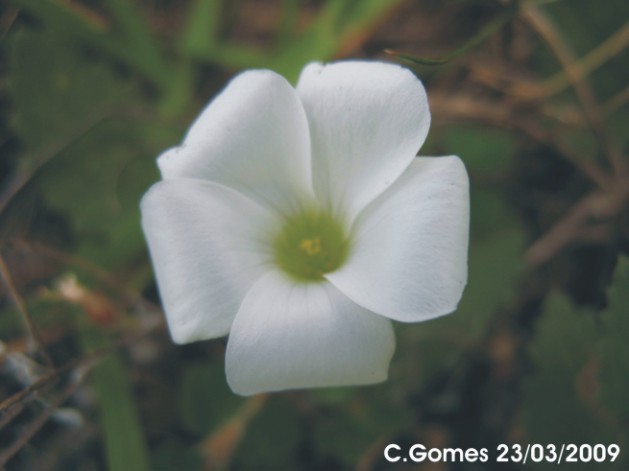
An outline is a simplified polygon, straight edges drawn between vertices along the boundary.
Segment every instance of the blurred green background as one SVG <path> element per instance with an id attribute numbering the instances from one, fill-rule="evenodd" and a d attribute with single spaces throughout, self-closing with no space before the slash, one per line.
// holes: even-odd
<path id="1" fill-rule="evenodd" d="M 629 4 L 624 0 L 503 1 L 487 0 L 11 0 L 0 6 L 0 327 L 0 469 L 31 470 L 360 470 L 405 469 L 434 470 L 528 469 L 629 470 L 629 161 Z M 243 399 L 230 393 L 224 378 L 224 339 L 175 347 L 166 331 L 140 225 L 138 203 L 145 190 L 159 177 L 154 160 L 161 150 L 177 144 L 200 109 L 240 70 L 261 67 L 275 70 L 294 82 L 306 62 L 346 58 L 368 58 L 402 63 L 415 71 L 427 87 L 434 122 L 422 155 L 458 154 L 471 176 L 472 217 L 469 282 L 459 309 L 453 315 L 421 324 L 396 326 L 398 345 L 387 382 L 377 386 L 288 392 Z M 495 463 L 500 444 L 619 444 L 621 451 L 615 462 L 558 464 Z M 382 454 L 387 443 L 433 447 L 489 448 L 489 463 L 388 464 Z"/>

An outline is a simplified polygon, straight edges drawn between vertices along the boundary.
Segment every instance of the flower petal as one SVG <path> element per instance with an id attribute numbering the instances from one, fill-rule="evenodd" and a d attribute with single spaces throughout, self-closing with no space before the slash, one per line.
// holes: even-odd
<path id="1" fill-rule="evenodd" d="M 469 185 L 465 167 L 457 156 L 434 158 L 422 157 L 415 160 L 395 184 L 363 211 L 356 222 L 353 252 L 345 266 L 326 276 L 337 288 L 355 302 L 374 312 L 402 322 L 411 322 L 425 320 L 452 312 L 460 300 L 467 278 L 467 253 L 469 233 Z"/>
<path id="2" fill-rule="evenodd" d="M 293 207 L 296 197 L 312 194 L 309 130 L 305 114 L 297 93 L 284 78 L 269 70 L 255 70 L 240 74 L 229 83 L 225 90 L 210 103 L 191 127 L 182 145 L 167 151 L 159 157 L 158 163 L 164 179 L 184 177 L 207 179 L 233 188 L 261 202 L 284 209 Z"/>
<path id="3" fill-rule="evenodd" d="M 246 293 L 253 283 L 266 269 L 271 256 L 264 243 L 265 229 L 277 224 L 270 212 L 230 188 L 210 182 L 188 179 L 175 179 L 158 182 L 147 193 L 141 201 L 142 221 L 171 334 L 175 342 L 184 343 L 226 335 Z"/>
<path id="4" fill-rule="evenodd" d="M 413 159 L 424 141 L 430 124 L 430 115 L 425 90 L 420 81 L 408 70 L 396 65 L 374 62 L 347 61 L 325 65 L 314 63 L 306 67 L 300 77 L 297 88 L 308 117 L 312 144 L 314 189 L 318 197 L 330 205 L 332 210 L 338 213 L 345 211 L 351 218 L 395 181 Z"/>
<path id="5" fill-rule="evenodd" d="M 237 394 L 249 395 L 261 392 L 297 388 L 379 383 L 386 379 L 388 366 L 394 350 L 395 341 L 390 321 L 367 311 L 345 297 L 329 283 L 310 284 L 306 283 L 298 284 L 276 272 L 269 272 L 257 281 L 248 293 L 233 324 L 227 346 L 226 364 L 227 381 Z"/>

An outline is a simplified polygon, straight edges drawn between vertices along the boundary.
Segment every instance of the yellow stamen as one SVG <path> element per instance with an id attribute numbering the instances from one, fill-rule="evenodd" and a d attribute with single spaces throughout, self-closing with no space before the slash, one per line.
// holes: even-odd
<path id="1" fill-rule="evenodd" d="M 316 238 L 306 239 L 302 240 L 299 245 L 299 248 L 309 256 L 312 256 L 321 252 L 321 242 L 320 237 L 314 237 Z"/>
<path id="2" fill-rule="evenodd" d="M 324 275 L 337 269 L 346 261 L 349 251 L 349 241 L 345 233 L 343 225 L 332 216 L 326 213 L 312 210 L 306 210 L 286 219 L 281 231 L 277 233 L 273 241 L 273 246 L 277 265 L 287 274 L 299 282 L 320 282 L 324 280 Z"/>

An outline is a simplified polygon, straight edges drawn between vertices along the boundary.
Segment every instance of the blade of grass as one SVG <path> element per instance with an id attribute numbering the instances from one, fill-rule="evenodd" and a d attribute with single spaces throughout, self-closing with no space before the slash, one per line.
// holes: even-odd
<path id="1" fill-rule="evenodd" d="M 301 0 L 282 0 L 282 5 L 280 22 L 276 37 L 276 44 L 278 48 L 281 48 L 283 44 L 287 43 L 294 36 L 296 29 L 296 25 L 299 14 L 299 10 L 301 5 Z"/>
<path id="2" fill-rule="evenodd" d="M 148 24 L 144 19 L 139 10 L 135 6 L 133 1 L 125 0 L 111 0 L 107 4 L 116 21 L 116 25 L 121 29 L 126 41 L 127 45 L 132 51 L 133 60 L 143 64 L 143 68 L 152 71 L 152 75 L 158 76 L 168 76 L 169 67 L 162 57 L 160 47 Z"/>
<path id="3" fill-rule="evenodd" d="M 55 31 L 68 38 L 94 48 L 122 62 L 137 72 L 161 91 L 168 89 L 170 76 L 160 67 L 155 67 L 152 60 L 148 61 L 143 59 L 136 54 L 134 49 L 130 48 L 125 38 L 110 31 L 110 27 L 106 24 L 102 24 L 89 20 L 85 15 L 81 15 L 69 6 L 50 0 L 12 0 L 13 5 L 34 16 Z"/>
<path id="4" fill-rule="evenodd" d="M 342 48 L 346 40 L 361 30 L 368 28 L 381 17 L 383 13 L 401 3 L 401 0 L 395 0 L 359 2 L 352 0 L 335 0 L 327 3 L 306 32 L 292 42 L 285 45 L 281 51 L 271 58 L 270 68 L 283 75 L 290 81 L 294 83 L 305 63 L 315 60 L 324 61 L 332 59 L 337 52 Z"/>
<path id="5" fill-rule="evenodd" d="M 479 32 L 460 47 L 443 56 L 434 58 L 418 57 L 402 52 L 389 49 L 385 50 L 386 53 L 408 62 L 418 65 L 427 65 L 431 66 L 444 64 L 456 58 L 477 47 L 499 30 L 511 20 L 514 18 L 517 13 L 516 2 L 510 4 L 506 11 L 490 22 L 484 27 Z"/>
<path id="6" fill-rule="evenodd" d="M 225 67 L 237 69 L 263 67 L 267 67 L 270 60 L 269 55 L 263 51 L 257 50 L 250 47 L 236 44 L 225 43 L 223 44 L 217 44 L 213 47 L 201 53 L 195 53 L 194 58 L 200 60 L 215 64 L 219 64 Z"/>
<path id="7" fill-rule="evenodd" d="M 209 49 L 211 49 L 218 39 L 221 14 L 223 1 L 219 0 L 198 0 L 189 8 L 188 18 L 186 24 L 182 29 L 179 41 L 179 47 L 183 53 L 201 55 L 206 54 Z"/>
<path id="8" fill-rule="evenodd" d="M 105 439 L 106 453 L 109 471 L 150 471 L 149 458 L 138 412 L 125 366 L 118 354 L 111 354 L 102 360 L 93 370 L 92 379 L 98 397 L 103 435 Z M 102 333 L 91 326 L 82 328 L 82 340 L 87 351 L 92 351 L 101 347 L 105 344 L 105 338 Z"/>

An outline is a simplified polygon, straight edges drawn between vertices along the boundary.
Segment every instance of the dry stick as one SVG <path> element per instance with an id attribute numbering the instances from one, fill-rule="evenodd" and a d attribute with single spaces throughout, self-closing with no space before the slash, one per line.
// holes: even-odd
<path id="1" fill-rule="evenodd" d="M 0 412 L 9 413 L 13 408 L 24 404 L 28 397 L 46 387 L 53 381 L 66 372 L 76 367 L 87 364 L 104 355 L 99 351 L 97 351 L 85 356 L 71 361 L 49 373 L 41 377 L 30 385 L 13 395 L 7 398 L 0 403 Z"/>
<path id="2" fill-rule="evenodd" d="M 545 143 L 553 148 L 557 151 L 559 156 L 564 158 L 574 165 L 583 175 L 587 177 L 601 189 L 611 188 L 614 184 L 614 180 L 596 164 L 573 155 L 573 151 L 554 137 L 553 133 L 535 120 L 516 119 L 516 126 L 531 137 L 539 142 Z"/>
<path id="3" fill-rule="evenodd" d="M 84 371 L 72 382 L 66 387 L 54 401 L 49 404 L 42 414 L 33 421 L 28 429 L 5 450 L 0 455 L 0 466 L 4 466 L 15 454 L 19 452 L 34 435 L 43 427 L 50 417 L 79 387 L 86 371 Z"/>
<path id="4" fill-rule="evenodd" d="M 92 274 L 102 282 L 113 290 L 124 295 L 131 302 L 137 303 L 150 312 L 158 313 L 162 313 L 160 308 L 137 293 L 129 289 L 118 281 L 113 275 L 92 262 L 84 259 L 64 252 L 49 246 L 40 243 L 32 242 L 21 239 L 14 239 L 10 241 L 19 248 L 24 247 L 32 252 L 36 252 L 67 265 L 72 265 Z"/>
<path id="5" fill-rule="evenodd" d="M 7 290 L 18 310 L 21 314 L 26 323 L 31 336 L 35 343 L 37 349 L 44 359 L 48 368 L 54 368 L 54 364 L 45 347 L 45 343 L 37 326 L 28 312 L 24 301 L 16 289 L 13 282 L 11 275 L 2 255 L 0 253 L 0 274 L 4 279 Z"/>
<path id="6" fill-rule="evenodd" d="M 0 412 L 4 412 L 11 407 L 26 400 L 27 397 L 45 387 L 52 381 L 56 379 L 62 374 L 74 368 L 87 368 L 88 370 L 98 363 L 101 359 L 121 348 L 132 344 L 140 338 L 150 333 L 162 325 L 159 323 L 154 323 L 143 329 L 132 333 L 121 338 L 102 348 L 97 349 L 83 356 L 73 360 L 43 376 L 26 388 L 11 396 L 0 403 Z"/>
<path id="7" fill-rule="evenodd" d="M 16 417 L 21 413 L 24 408 L 24 404 L 18 404 L 13 407 L 4 413 L 4 414 L 0 420 L 0 431 L 7 425 Z"/>
<path id="8" fill-rule="evenodd" d="M 603 106 L 603 112 L 606 116 L 612 113 L 629 101 L 629 86 L 607 101 Z"/>
<path id="9" fill-rule="evenodd" d="M 590 88 L 575 66 L 575 61 L 572 53 L 562 37 L 550 21 L 540 10 L 529 4 L 523 11 L 523 16 L 537 31 L 546 42 L 554 53 L 561 64 L 576 93 L 582 108 L 582 112 L 590 127 L 596 136 L 608 158 L 617 177 L 622 177 L 628 174 L 629 170 L 621 154 L 612 143 L 607 135 L 603 122 L 601 110 Z"/>
<path id="10" fill-rule="evenodd" d="M 29 397 L 35 398 L 37 393 L 44 391 L 53 385 L 54 381 L 61 375 L 71 369 L 95 361 L 119 348 L 129 344 L 136 338 L 148 333 L 161 326 L 163 322 L 148 324 L 143 330 L 130 335 L 107 347 L 95 351 L 83 357 L 73 360 L 43 376 L 29 386 L 0 403 L 0 413 L 6 414 L 0 421 L 0 429 L 7 425 L 12 419 L 20 413 Z M 65 263 L 77 266 L 95 275 L 104 283 L 114 289 L 123 291 L 129 297 L 140 304 L 150 312 L 162 312 L 157 306 L 135 293 L 128 290 L 120 285 L 111 274 L 91 263 L 82 259 L 64 253 L 44 245 L 30 243 L 20 240 L 11 241 L 32 250 L 41 252 L 50 257 Z"/>
<path id="11" fill-rule="evenodd" d="M 565 70 L 561 71 L 539 83 L 524 79 L 513 73 L 507 66 L 498 67 L 472 61 L 468 66 L 478 80 L 485 85 L 498 90 L 518 100 L 528 101 L 532 103 L 541 102 L 562 91 L 573 83 Z M 572 64 L 573 79 L 583 80 L 589 74 L 624 50 L 629 44 L 629 23 L 627 23 L 587 54 Z M 601 112 L 604 117 L 629 100 L 629 88 L 625 88 L 601 107 Z M 583 113 L 580 113 L 583 122 Z"/>
<path id="12" fill-rule="evenodd" d="M 536 267 L 550 260 L 562 249 L 582 236 L 591 220 L 613 217 L 619 213 L 629 198 L 629 191 L 621 183 L 614 183 L 603 188 L 606 193 L 594 192 L 581 199 L 570 211 L 545 234 L 532 244 L 525 254 L 525 260 L 529 266 Z M 562 65 L 566 76 L 573 85 L 581 106 L 583 115 L 609 158 L 613 171 L 618 182 L 629 173 L 626 163 L 621 154 L 611 142 L 604 127 L 601 110 L 590 88 L 584 79 L 585 74 L 583 64 L 579 67 L 567 45 L 559 33 L 544 14 L 534 7 L 530 6 L 524 10 L 524 16 L 548 44 Z M 625 26 L 597 49 L 599 54 L 608 55 L 625 47 L 629 39 L 629 27 Z M 594 66 L 597 61 L 590 56 L 586 61 L 586 65 Z"/>
<path id="13" fill-rule="evenodd" d="M 582 235 L 588 221 L 593 218 L 607 216 L 617 213 L 629 197 L 621 184 L 612 194 L 594 193 L 585 198 L 579 203 L 561 220 L 549 231 L 537 240 L 527 251 L 524 258 L 529 267 L 537 267 L 548 261 L 566 246 Z M 433 110 L 437 116 L 453 116 L 457 118 L 467 118 L 480 119 L 495 125 L 503 125 L 507 123 L 523 131 L 538 141 L 545 142 L 557 149 L 560 155 L 566 157 L 571 156 L 571 152 L 553 138 L 552 134 L 534 122 L 514 118 L 501 106 L 496 105 L 490 106 L 486 103 L 479 105 L 479 100 L 461 97 L 445 97 L 432 95 Z M 599 167 L 581 159 L 572 157 L 568 160 L 576 165 L 584 175 L 588 176 L 602 188 L 614 188 L 614 183 Z"/>
<path id="14" fill-rule="evenodd" d="M 495 126 L 513 128 L 522 131 L 534 139 L 547 144 L 556 150 L 560 156 L 564 158 L 577 167 L 581 172 L 600 188 L 608 188 L 613 185 L 613 180 L 597 166 L 577 156 L 569 149 L 556 140 L 550 132 L 533 120 L 529 120 L 514 116 L 507 106 L 487 100 L 482 100 L 461 94 L 455 95 L 438 94 L 432 93 L 431 98 L 431 104 L 434 116 L 441 118 L 472 120 Z"/>
<path id="15" fill-rule="evenodd" d="M 582 80 L 587 75 L 618 54 L 629 45 L 629 22 L 617 31 L 591 51 L 572 65 L 573 75 L 572 79 Z M 571 85 L 571 79 L 565 71 L 561 71 L 543 82 L 541 85 L 545 99 L 560 92 Z"/>
<path id="16" fill-rule="evenodd" d="M 378 463 L 381 462 L 382 452 L 389 442 L 391 443 L 393 437 L 383 434 L 378 437 L 372 442 L 367 447 L 358 458 L 355 470 L 358 471 L 369 471 L 375 469 Z"/>
<path id="17" fill-rule="evenodd" d="M 64 390 L 56 401 L 50 404 L 44 413 L 34 422 L 29 430 L 0 455 L 0 466 L 4 465 L 12 457 L 38 432 L 56 409 L 75 392 L 87 374 L 101 359 L 122 347 L 133 343 L 137 338 L 150 332 L 156 326 L 152 326 L 147 329 L 119 340 L 110 345 L 94 351 L 80 358 L 71 361 L 39 379 L 28 387 L 6 399 L 0 405 L 0 412 L 5 414 L 0 421 L 0 429 L 6 426 L 18 415 L 22 412 L 29 397 L 35 398 L 37 393 L 50 387 L 61 374 L 76 368 L 78 374 L 70 385 Z"/>
<path id="18" fill-rule="evenodd" d="M 243 437 L 249 423 L 262 409 L 266 403 L 268 398 L 268 394 L 263 394 L 249 398 L 227 422 L 203 440 L 200 445 L 200 449 L 201 453 L 204 457 L 205 464 L 204 469 L 210 470 L 219 469 L 224 469 L 228 467 L 236 449 Z"/>
<path id="19" fill-rule="evenodd" d="M 19 9 L 10 7 L 5 10 L 4 14 L 0 18 L 0 40 L 3 40 L 7 35 L 14 24 L 17 18 L 19 13 Z"/>
<path id="20" fill-rule="evenodd" d="M 568 213 L 548 231 L 530 246 L 526 253 L 524 258 L 527 264 L 534 269 L 550 260 L 565 247 L 587 234 L 587 226 L 590 221 L 604 221 L 608 222 L 622 210 L 629 200 L 629 187 L 619 183 L 611 193 L 594 192 L 584 197 L 572 207 Z M 605 234 L 604 230 L 601 234 Z"/>

